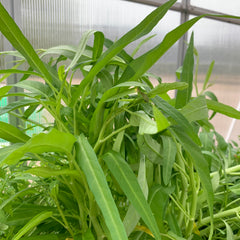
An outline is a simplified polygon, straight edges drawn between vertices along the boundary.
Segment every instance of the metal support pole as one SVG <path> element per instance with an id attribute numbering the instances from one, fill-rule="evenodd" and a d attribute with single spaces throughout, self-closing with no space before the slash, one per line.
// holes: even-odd
<path id="1" fill-rule="evenodd" d="M 14 20 L 18 25 L 19 27 L 21 24 L 21 10 L 20 12 L 21 6 L 21 1 L 7 0 L 3 0 L 2 3 L 8 12 Z M 12 56 L 7 56 L 5 62 L 5 68 L 11 68 L 15 65 L 14 62 L 16 61 L 16 57 Z M 9 114 L 9 123 L 14 126 L 19 127 L 22 123 L 19 119 Z M 7 85 L 11 85 L 17 83 L 18 81 L 18 76 L 15 74 L 13 74 L 7 78 Z M 6 51 L 10 51 L 15 50 L 5 37 L 3 43 L 3 50 Z M 14 102 L 18 101 L 21 99 L 19 97 L 15 96 L 9 96 L 8 99 L 8 104 Z M 15 87 L 11 89 L 9 93 L 13 93 L 21 91 L 21 90 Z"/>
<path id="2" fill-rule="evenodd" d="M 180 38 L 178 45 L 178 54 L 177 63 L 177 67 L 179 67 L 183 65 L 184 58 L 186 50 L 186 43 L 188 39 L 188 32 L 184 34 L 182 38 Z M 190 19 L 189 18 L 188 8 L 190 5 L 190 0 L 182 0 L 182 8 L 183 10 L 181 11 L 180 24 L 182 24 Z"/>

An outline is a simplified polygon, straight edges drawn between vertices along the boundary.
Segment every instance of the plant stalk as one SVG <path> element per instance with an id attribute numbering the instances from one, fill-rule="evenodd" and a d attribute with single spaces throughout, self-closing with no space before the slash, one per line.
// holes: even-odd
<path id="1" fill-rule="evenodd" d="M 223 218 L 230 217 L 228 216 L 236 215 L 239 211 L 240 213 L 240 206 L 238 207 L 224 211 L 217 213 L 213 215 L 214 220 L 221 220 Z M 210 217 L 207 217 L 198 222 L 198 228 L 199 228 L 210 223 L 211 219 Z"/>
<path id="2" fill-rule="evenodd" d="M 184 174 L 180 171 L 179 173 L 181 177 L 181 183 L 182 187 L 181 190 L 181 195 L 180 199 L 181 205 L 183 208 L 184 209 L 186 209 L 186 206 L 188 194 L 188 183 L 187 179 Z M 176 142 L 177 150 L 177 155 L 176 160 L 181 169 L 185 170 L 185 163 L 184 165 L 185 160 L 183 156 L 182 155 L 181 149 L 179 144 L 177 143 Z M 180 227 L 181 227 L 183 223 L 184 214 L 181 210 L 178 217 L 178 223 Z"/>
<path id="3" fill-rule="evenodd" d="M 189 159 L 189 167 L 190 171 L 189 172 L 190 180 L 189 184 L 191 189 L 192 194 L 192 198 L 190 210 L 190 217 L 187 228 L 186 232 L 186 236 L 189 237 L 191 234 L 193 230 L 193 227 L 196 213 L 197 203 L 197 192 L 198 190 L 196 188 L 194 174 L 194 169 L 193 164 L 191 159 Z"/>

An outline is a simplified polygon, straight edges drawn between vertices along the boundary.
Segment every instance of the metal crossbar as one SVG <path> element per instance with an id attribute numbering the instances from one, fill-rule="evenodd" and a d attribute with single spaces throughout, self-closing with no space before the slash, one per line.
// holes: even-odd
<path id="1" fill-rule="evenodd" d="M 170 9 L 174 11 L 176 11 L 187 14 L 195 15 L 197 16 L 207 14 L 211 14 L 205 17 L 208 18 L 224 22 L 240 25 L 240 19 L 231 18 L 223 17 L 219 18 L 217 15 L 228 15 L 228 14 L 221 12 L 211 10 L 194 6 L 189 3 L 190 4 L 185 4 L 185 0 L 183 0 L 183 3 L 178 3 L 180 2 L 175 3 Z M 166 2 L 166 0 L 124 0 L 127 1 L 134 2 L 144 4 L 151 6 L 156 6 L 156 7 L 160 6 Z M 215 15 L 216 15 L 216 16 L 212 16 Z"/>

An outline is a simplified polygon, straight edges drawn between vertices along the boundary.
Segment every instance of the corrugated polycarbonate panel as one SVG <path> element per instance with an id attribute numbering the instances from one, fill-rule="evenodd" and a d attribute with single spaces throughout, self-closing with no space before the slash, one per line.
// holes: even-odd
<path id="1" fill-rule="evenodd" d="M 3 43 L 3 37 L 1 33 L 0 34 L 0 51 L 1 53 L 4 49 L 3 46 L 4 48 Z M 4 64 L 3 59 L 2 55 L 1 57 L 0 55 L 0 69 L 2 69 Z"/>
<path id="2" fill-rule="evenodd" d="M 213 59 L 215 62 L 215 66 L 211 78 L 210 78 L 213 85 L 209 90 L 214 92 L 218 98 L 220 102 L 230 105 L 235 108 L 239 107 L 240 99 L 240 87 L 239 83 L 240 77 L 240 53 L 239 55 L 240 43 L 239 39 L 240 33 L 240 26 L 228 23 L 219 22 L 215 20 L 205 19 L 201 19 L 198 24 L 193 27 L 195 38 L 195 46 L 199 53 L 200 58 L 199 79 L 202 83 L 204 81 L 208 67 Z M 239 126 L 240 122 L 239 120 L 234 123 L 233 130 L 229 130 L 233 119 L 217 114 L 213 121 L 215 127 L 218 132 L 229 139 L 238 141 L 239 130 L 234 127 Z M 200 89 L 202 84 L 199 84 Z"/>
<path id="3" fill-rule="evenodd" d="M 220 22 L 215 20 L 205 19 L 201 19 L 193 28 L 195 36 L 195 46 L 199 52 L 200 56 L 201 70 L 205 71 L 209 63 L 214 59 L 216 63 L 214 72 L 216 75 L 215 77 L 217 82 L 224 82 L 230 84 L 234 83 L 239 82 L 240 70 L 240 53 L 239 55 L 240 43 L 239 39 L 240 33 L 240 26 L 228 23 Z"/>
<path id="4" fill-rule="evenodd" d="M 240 16 L 240 1 L 238 0 L 227 0 L 229 1 L 223 0 L 210 0 L 212 1 L 206 0 L 191 0 L 191 5 L 208 9 L 224 13 L 229 14 Z"/>
<path id="5" fill-rule="evenodd" d="M 92 29 L 104 32 L 105 36 L 114 41 L 122 36 L 122 35 L 135 26 L 148 14 L 155 8 L 153 7 L 126 1 L 116 0 L 34 0 L 21 0 L 22 4 L 21 14 L 22 18 L 22 25 L 23 31 L 35 48 L 45 48 L 63 44 L 78 44 L 80 38 L 83 32 Z M 166 33 L 178 25 L 180 21 L 180 14 L 175 12 L 170 11 L 165 17 L 163 21 L 155 29 L 151 34 L 157 33 L 157 36 L 143 46 L 141 52 L 145 52 L 161 41 Z M 173 49 L 168 52 L 162 59 L 163 66 L 160 64 L 154 67 L 153 71 L 160 74 L 172 74 L 174 80 L 174 71 L 176 70 L 177 54 L 177 46 L 175 45 Z M 127 52 L 131 52 L 139 41 L 127 48 Z"/>
<path id="6" fill-rule="evenodd" d="M 0 52 L 4 51 L 4 39 L 2 34 L 0 31 Z M 4 65 L 4 61 L 2 56 L 0 56 L 0 69 L 2 69 Z M 0 3 L 4 3 L 2 2 L 4 1 L 0 0 Z"/>
<path id="7" fill-rule="evenodd" d="M 78 17 L 79 13 L 78 8 L 78 1 L 68 0 L 70 1 L 62 0 L 22 0 L 21 12 L 22 22 L 22 27 L 23 31 L 27 38 L 28 38 L 35 48 L 45 48 L 61 44 L 75 44 L 78 36 L 79 31 L 78 26 Z"/>

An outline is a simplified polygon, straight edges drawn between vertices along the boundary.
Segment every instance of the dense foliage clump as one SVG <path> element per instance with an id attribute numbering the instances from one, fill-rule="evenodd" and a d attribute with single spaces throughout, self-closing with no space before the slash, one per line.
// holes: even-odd
<path id="1" fill-rule="evenodd" d="M 239 169 L 239 150 L 237 145 L 226 143 L 209 121 L 209 112 L 225 114 L 230 117 L 240 118 L 240 112 L 215 100 L 214 94 L 207 91 L 210 74 L 213 64 L 211 64 L 202 90 L 196 97 L 192 97 L 193 86 L 197 87 L 197 73 L 194 80 L 194 59 L 197 55 L 192 34 L 183 65 L 177 72 L 178 82 L 165 83 L 158 77 L 147 72 L 154 63 L 196 22 L 204 16 L 196 17 L 181 25 L 167 34 L 161 43 L 141 56 L 134 58 L 123 50 L 127 45 L 149 33 L 176 1 L 171 0 L 155 10 L 138 25 L 114 43 L 104 37 L 103 32 L 89 31 L 82 35 L 79 46 L 58 46 L 36 52 L 0 3 L 0 30 L 17 51 L 0 53 L 17 57 L 16 65 L 10 69 L 0 70 L 3 80 L 12 74 L 16 74 L 19 80 L 16 84 L 5 86 L 0 89 L 1 97 L 16 96 L 23 98 L 0 109 L 0 114 L 8 113 L 21 120 L 20 126 L 14 126 L 8 123 L 0 122 L 0 137 L 10 144 L 0 149 L 0 233 L 1 239 L 45 239 L 142 239 L 237 239 L 239 235 Z M 30 118 L 35 111 L 46 113 L 49 117 L 47 122 L 36 122 Z M 35 127 L 41 128 L 41 133 L 29 136 L 26 131 Z M 170 98 L 168 93 L 172 89 L 177 93 L 175 98 Z M 90 36 L 94 37 L 93 45 L 89 47 L 87 43 Z M 80 73 L 83 79 L 76 84 L 75 78 Z M 14 93 L 10 91 L 13 86 L 23 90 Z M 153 87 L 152 77 L 159 83 Z M 27 68 L 23 70 L 22 65 L 27 63 Z"/>

